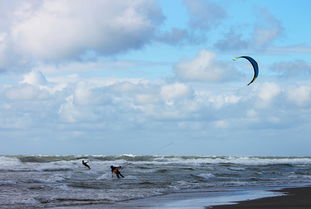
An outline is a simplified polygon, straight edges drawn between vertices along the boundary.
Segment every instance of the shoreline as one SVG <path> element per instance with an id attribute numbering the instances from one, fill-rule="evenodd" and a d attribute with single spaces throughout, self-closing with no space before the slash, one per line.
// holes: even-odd
<path id="1" fill-rule="evenodd" d="M 311 186 L 302 186 L 300 187 L 292 187 L 268 190 L 262 189 L 234 191 L 207 191 L 184 193 L 175 193 L 143 199 L 127 201 L 110 208 L 113 209 L 124 209 L 128 208 L 137 209 L 207 209 L 279 209 L 311 209 Z"/>
<path id="2" fill-rule="evenodd" d="M 50 207 L 56 209 L 102 209 L 106 208 L 113 209 L 125 209 L 129 208 L 134 209 L 251 209 L 267 209 L 267 207 L 264 203 L 264 207 L 257 207 L 256 201 L 269 200 L 274 198 L 286 198 L 288 194 L 294 193 L 297 190 L 309 190 L 308 196 L 311 194 L 311 187 L 301 187 L 297 188 L 289 188 L 277 190 L 256 189 L 229 191 L 209 191 L 187 192 L 182 192 L 156 196 L 140 199 L 124 201 L 113 204 L 105 204 L 81 205 L 61 207 Z M 288 203 L 280 205 L 283 207 L 268 207 L 270 209 L 276 209 L 283 208 Z M 304 208 L 298 208 L 301 209 L 311 209 L 311 202 L 310 205 Z M 300 201 L 299 197 L 294 200 Z M 254 200 L 255 203 L 249 205 L 249 201 L 251 204 Z M 242 207 L 238 206 L 241 202 Z M 276 199 L 276 203 L 280 200 Z M 292 208 L 297 209 L 297 206 Z M 246 203 L 246 206 L 242 205 Z M 291 208 L 285 208 L 288 209 L 293 209 Z"/>
<path id="3" fill-rule="evenodd" d="M 289 188 L 279 190 L 275 191 L 285 194 L 280 196 L 268 197 L 250 200 L 235 202 L 235 204 L 231 205 L 206 206 L 205 209 L 251 209 L 249 208 L 256 209 L 284 209 L 311 209 L 311 186 L 305 186 L 307 187 Z"/>
<path id="4" fill-rule="evenodd" d="M 106 208 L 113 209 L 125 209 L 129 208 L 134 209 L 205 209 L 279 209 L 311 209 L 311 186 L 304 186 L 306 187 L 288 188 L 277 190 L 256 190 L 240 191 L 226 192 L 228 191 L 218 192 L 208 191 L 184 193 L 176 193 L 152 197 L 144 199 L 131 200 L 114 204 L 82 205 L 59 207 L 50 207 L 56 209 L 102 209 Z"/>

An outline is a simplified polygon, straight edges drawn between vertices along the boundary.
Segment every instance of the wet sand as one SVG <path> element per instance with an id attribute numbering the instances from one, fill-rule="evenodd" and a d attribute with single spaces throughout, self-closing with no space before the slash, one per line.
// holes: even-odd
<path id="1" fill-rule="evenodd" d="M 94 204 L 82 205 L 82 204 L 63 207 L 51 207 L 54 209 L 204 209 L 208 205 L 215 205 L 232 204 L 236 201 L 248 199 L 252 199 L 270 196 L 276 195 L 280 195 L 282 193 L 259 190 L 251 190 L 247 191 L 211 191 L 189 192 L 180 192 L 140 199 L 125 201 L 118 202 L 109 204 Z"/>
<path id="2" fill-rule="evenodd" d="M 152 197 L 144 199 L 140 199 L 108 204 L 79 205 L 62 207 L 51 207 L 51 209 L 121 209 L 197 209 L 311 209 L 311 187 L 304 187 L 300 188 L 292 188 L 273 191 L 265 191 L 241 192 L 202 192 L 180 193 L 176 193 Z M 246 201 L 238 201 L 238 199 L 251 199 Z M 265 197 L 263 199 L 259 196 Z M 209 206 L 211 205 L 218 205 L 216 206 Z"/>
<path id="3" fill-rule="evenodd" d="M 206 207 L 206 209 L 311 209 L 311 187 L 304 187 L 302 188 L 293 188 L 280 190 L 280 192 L 284 193 L 287 195 L 280 196 L 263 198 L 259 199 L 237 202 L 239 203 L 234 205 L 214 206 Z"/>

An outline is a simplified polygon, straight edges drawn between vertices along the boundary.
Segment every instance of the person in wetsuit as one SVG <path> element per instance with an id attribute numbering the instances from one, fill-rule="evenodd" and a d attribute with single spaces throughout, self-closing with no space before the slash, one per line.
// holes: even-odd
<path id="1" fill-rule="evenodd" d="M 90 166 L 89 166 L 87 161 L 82 160 L 82 164 L 88 168 L 89 169 L 91 169 Z"/>
<path id="2" fill-rule="evenodd" d="M 115 167 L 111 165 L 110 167 L 111 169 L 112 175 L 113 173 L 118 177 L 116 178 L 120 178 L 120 175 L 123 179 L 125 177 L 120 173 L 119 168 L 120 170 L 121 166 L 117 167 Z"/>

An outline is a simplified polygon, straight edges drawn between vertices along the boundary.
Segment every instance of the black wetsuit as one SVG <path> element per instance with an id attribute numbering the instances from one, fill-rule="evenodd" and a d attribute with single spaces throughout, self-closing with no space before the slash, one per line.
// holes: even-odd
<path id="1" fill-rule="evenodd" d="M 121 168 L 121 166 L 117 167 L 111 166 L 110 169 L 111 167 L 111 172 L 116 174 L 117 178 L 120 178 L 120 175 L 123 179 L 125 177 L 120 173 L 119 168 Z"/>
<path id="2" fill-rule="evenodd" d="M 82 164 L 88 168 L 89 169 L 91 169 L 89 165 L 88 165 L 86 161 L 82 160 Z"/>

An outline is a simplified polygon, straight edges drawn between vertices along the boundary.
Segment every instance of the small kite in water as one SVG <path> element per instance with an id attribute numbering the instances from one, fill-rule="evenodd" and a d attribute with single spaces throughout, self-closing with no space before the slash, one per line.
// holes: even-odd
<path id="1" fill-rule="evenodd" d="M 240 58 L 244 58 L 248 60 L 252 65 L 254 70 L 254 76 L 250 83 L 246 84 L 249 85 L 255 81 L 258 76 L 259 70 L 257 62 L 251 57 L 247 56 L 240 56 L 232 59 L 234 60 L 234 61 Z"/>

